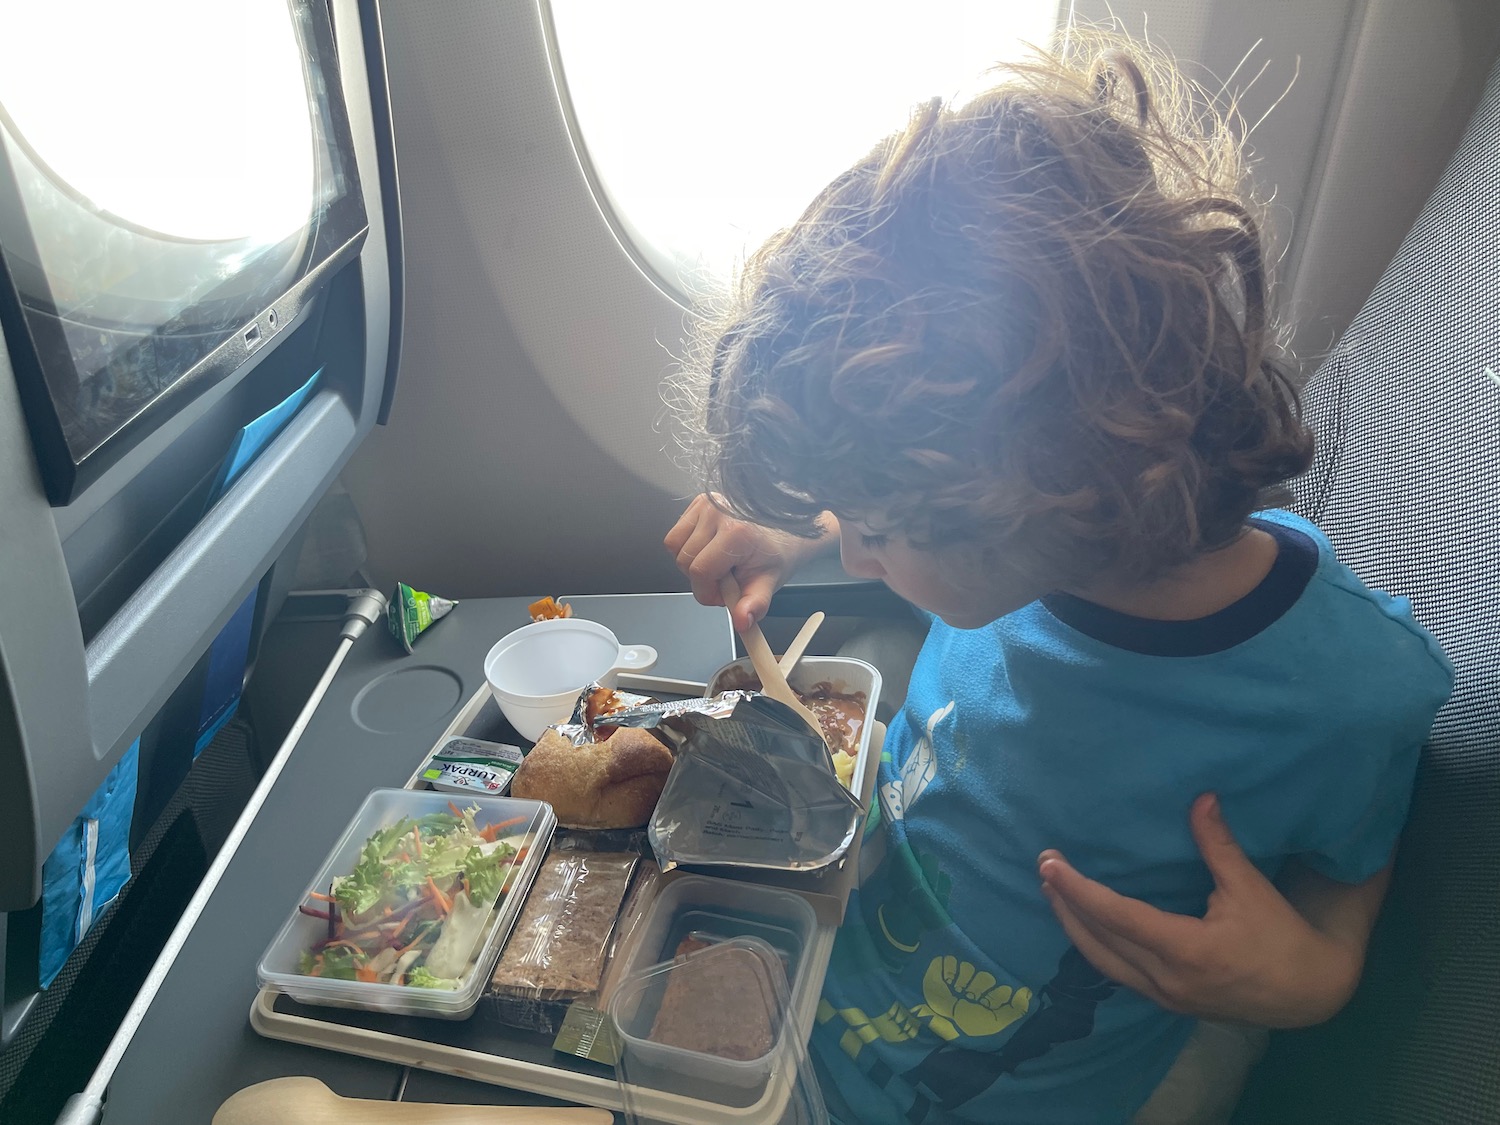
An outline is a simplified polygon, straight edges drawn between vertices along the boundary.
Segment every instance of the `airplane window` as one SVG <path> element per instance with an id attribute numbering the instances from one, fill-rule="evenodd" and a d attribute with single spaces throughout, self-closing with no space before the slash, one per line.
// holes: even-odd
<path id="1" fill-rule="evenodd" d="M 150 233 L 185 240 L 220 241 L 250 237 L 273 243 L 305 223 L 314 189 L 313 138 L 295 29 L 284 0 L 246 0 L 230 5 L 192 0 L 155 0 L 146 6 L 102 0 L 54 0 L 48 3 L 12 5 L 7 36 L 0 40 L 0 121 L 29 147 L 28 155 L 91 207 Z"/>
<path id="2" fill-rule="evenodd" d="M 555 56 L 585 166 L 626 247 L 671 289 L 688 295 L 710 293 L 727 283 L 736 264 L 770 234 L 792 221 L 822 186 L 905 120 L 912 105 L 935 96 L 963 98 L 984 86 L 983 72 L 1027 42 L 1046 45 L 1057 22 L 1059 0 L 926 0 L 903 8 L 863 0 L 764 0 L 749 6 L 692 0 L 638 0 L 629 4 L 601 4 L 594 0 L 550 0 Z"/>

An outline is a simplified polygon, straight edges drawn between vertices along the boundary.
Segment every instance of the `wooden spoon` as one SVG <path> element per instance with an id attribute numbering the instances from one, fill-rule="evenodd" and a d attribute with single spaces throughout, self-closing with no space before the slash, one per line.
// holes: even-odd
<path id="1" fill-rule="evenodd" d="M 764 694 L 785 704 L 798 714 L 817 735 L 826 742 L 821 726 L 816 717 L 802 702 L 791 688 L 777 663 L 759 626 L 753 624 L 740 634 L 748 655 L 760 680 Z M 726 575 L 720 581 L 720 591 L 727 607 L 733 607 L 741 599 L 741 591 L 732 575 Z"/>
<path id="2" fill-rule="evenodd" d="M 777 665 L 784 676 L 789 676 L 819 627 L 825 618 L 823 611 L 816 611 L 805 622 L 779 660 Z"/>
<path id="3" fill-rule="evenodd" d="M 212 1125 L 419 1125 L 612 1125 L 614 1114 L 604 1109 L 513 1106 L 477 1106 L 396 1102 L 342 1098 L 317 1079 L 304 1075 L 269 1080 L 241 1089 L 222 1104 L 212 1119 Z"/>

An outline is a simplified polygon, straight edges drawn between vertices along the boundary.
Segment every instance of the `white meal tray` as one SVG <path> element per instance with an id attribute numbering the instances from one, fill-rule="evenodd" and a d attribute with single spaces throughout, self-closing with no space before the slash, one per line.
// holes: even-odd
<path id="1" fill-rule="evenodd" d="M 297 1005 L 272 988 L 261 988 L 250 1009 L 250 1026 L 262 1036 L 452 1075 L 581 1104 L 616 1110 L 623 1109 L 620 1091 L 611 1067 L 551 1051 L 551 1036 L 536 1035 L 476 1019 L 457 1023 Z M 632 1095 L 635 1110 L 667 1125 L 777 1125 L 790 1092 L 784 1083 L 773 1082 L 756 1102 L 740 1105 L 712 1103 L 662 1091 L 641 1089 Z M 805 951 L 811 983 L 795 1015 L 804 1042 L 810 1036 L 837 926 L 857 867 L 860 832 L 840 868 L 838 886 L 824 888 L 793 887 L 813 904 L 820 923 Z M 515 741 L 486 686 L 473 696 L 433 745 L 433 750 L 458 735 L 496 741 Z M 884 729 L 875 723 L 873 736 L 863 745 L 854 771 L 865 808 L 873 798 Z M 705 685 L 673 680 L 657 683 L 648 676 L 620 677 L 626 690 L 687 694 L 704 691 Z M 416 762 L 406 786 L 415 788 L 426 754 Z"/>

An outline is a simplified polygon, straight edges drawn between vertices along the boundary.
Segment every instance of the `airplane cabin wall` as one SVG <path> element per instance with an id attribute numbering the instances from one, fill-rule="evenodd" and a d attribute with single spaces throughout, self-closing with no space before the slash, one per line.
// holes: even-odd
<path id="1" fill-rule="evenodd" d="M 589 192 L 555 92 L 537 8 L 532 2 L 383 4 L 405 230 L 406 326 L 400 377 L 389 426 L 373 434 L 343 475 L 366 528 L 372 578 L 384 587 L 396 578 L 448 597 L 675 589 L 677 572 L 659 542 L 692 489 L 664 452 L 658 381 L 669 360 L 658 340 L 681 337 L 683 310 L 645 278 L 617 241 Z"/>
<path id="2" fill-rule="evenodd" d="M 396 578 L 451 597 L 684 588 L 659 542 L 694 486 L 673 466 L 658 388 L 683 333 L 686 310 L 641 272 L 592 197 L 557 99 L 539 9 L 521 0 L 383 5 L 405 224 L 408 305 L 401 376 L 390 425 L 373 433 L 343 475 L 366 527 L 372 579 L 384 586 Z M 1310 362 L 1330 346 L 1382 272 L 1457 142 L 1500 42 L 1500 6 L 1489 0 L 1169 0 L 1076 0 L 1080 19 L 1109 16 L 1223 79 L 1250 52 L 1233 83 L 1239 88 L 1267 64 L 1242 101 L 1251 122 L 1282 100 L 1251 137 L 1259 184 L 1274 195 L 1271 221 L 1285 253 L 1277 271 L 1283 298 L 1301 326 L 1296 346 Z M 670 127 L 670 106 L 641 128 Z"/>
<path id="3" fill-rule="evenodd" d="M 1292 299 L 1307 319 L 1298 341 L 1303 351 L 1327 350 L 1365 301 L 1431 193 L 1467 127 L 1500 49 L 1500 5 L 1491 0 L 1368 0 L 1355 13 L 1339 97 L 1328 108 L 1325 134 L 1309 193 L 1312 203 L 1300 221 Z"/>

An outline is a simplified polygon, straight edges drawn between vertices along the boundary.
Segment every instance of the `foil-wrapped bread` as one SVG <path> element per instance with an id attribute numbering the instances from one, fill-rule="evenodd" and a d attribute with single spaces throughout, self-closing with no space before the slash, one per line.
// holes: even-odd
<path id="1" fill-rule="evenodd" d="M 511 783 L 510 794 L 515 797 L 545 801 L 551 804 L 560 824 L 569 828 L 601 829 L 637 827 L 648 823 L 674 761 L 672 751 L 648 731 L 630 728 L 616 729 L 606 739 L 576 745 L 555 728 L 546 731 L 518 768 Z"/>

